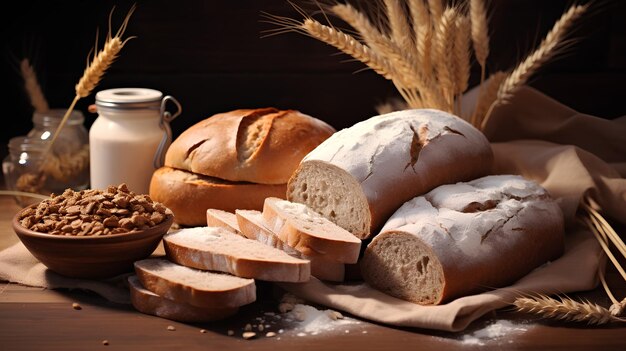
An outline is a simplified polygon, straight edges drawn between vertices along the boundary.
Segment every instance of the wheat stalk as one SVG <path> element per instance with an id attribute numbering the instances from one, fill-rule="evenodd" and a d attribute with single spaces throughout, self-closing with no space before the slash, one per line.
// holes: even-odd
<path id="1" fill-rule="evenodd" d="M 504 103 L 522 86 L 526 84 L 528 80 L 542 65 L 553 57 L 563 45 L 563 40 L 568 30 L 577 18 L 578 19 L 587 9 L 588 5 L 574 5 L 567 10 L 555 24 L 542 41 L 537 49 L 533 52 L 513 70 L 511 74 L 503 83 L 499 89 L 497 98 L 480 125 L 483 130 L 494 106 Z"/>
<path id="2" fill-rule="evenodd" d="M 93 60 L 88 64 L 81 78 L 75 87 L 75 96 L 64 116 L 56 129 L 50 142 L 47 147 L 45 154 L 50 151 L 60 132 L 79 99 L 88 96 L 101 80 L 106 71 L 117 57 L 124 46 L 132 37 L 122 40 L 122 38 L 131 16 L 137 7 L 133 5 L 126 16 L 122 24 L 114 36 L 111 35 L 111 19 L 113 12 L 112 10 L 109 17 L 109 31 L 102 50 L 93 56 Z"/>
<path id="3" fill-rule="evenodd" d="M 599 325 L 611 322 L 626 322 L 626 319 L 613 316 L 607 309 L 594 303 L 588 301 L 582 302 L 578 302 L 566 297 L 560 297 L 558 300 L 542 294 L 532 297 L 520 297 L 515 300 L 513 304 L 519 312 L 532 313 L 541 315 L 545 318 L 553 318 L 567 321 L 582 322 L 586 322 L 591 325 Z"/>
<path id="4" fill-rule="evenodd" d="M 387 16 L 393 40 L 404 52 L 409 53 L 414 52 L 414 43 L 411 37 L 412 31 L 408 19 L 403 10 L 400 0 L 384 0 L 387 11 Z"/>
<path id="5" fill-rule="evenodd" d="M 445 100 L 445 105 L 441 108 L 451 113 L 453 109 L 454 87 L 454 74 L 452 69 L 454 40 L 454 31 L 455 21 L 457 17 L 457 11 L 453 8 L 447 8 L 444 12 L 443 16 L 439 22 L 439 26 L 437 28 L 435 46 L 434 52 L 436 53 L 435 65 L 439 87 L 441 94 Z"/>
<path id="6" fill-rule="evenodd" d="M 490 75 L 487 81 L 481 84 L 477 101 L 473 114 L 469 122 L 476 127 L 479 128 L 482 122 L 483 117 L 487 114 L 487 112 L 497 98 L 497 94 L 501 84 L 508 77 L 508 73 L 499 71 Z M 485 87 L 481 86 L 485 84 Z"/>
<path id="7" fill-rule="evenodd" d="M 20 69 L 25 85 L 25 89 L 29 97 L 31 104 L 36 112 L 45 112 L 49 110 L 49 106 L 40 86 L 35 72 L 28 59 L 24 58 L 20 63 Z"/>

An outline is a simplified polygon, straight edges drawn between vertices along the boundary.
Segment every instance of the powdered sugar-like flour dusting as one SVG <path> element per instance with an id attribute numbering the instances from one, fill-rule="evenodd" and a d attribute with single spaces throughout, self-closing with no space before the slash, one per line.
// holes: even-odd
<path id="1" fill-rule="evenodd" d="M 504 337 L 523 333 L 528 330 L 528 325 L 520 324 L 516 324 L 510 321 L 505 320 L 501 320 L 490 324 L 483 328 L 475 331 L 470 334 L 464 335 L 461 340 L 461 344 L 483 346 L 487 342 L 500 339 Z"/>

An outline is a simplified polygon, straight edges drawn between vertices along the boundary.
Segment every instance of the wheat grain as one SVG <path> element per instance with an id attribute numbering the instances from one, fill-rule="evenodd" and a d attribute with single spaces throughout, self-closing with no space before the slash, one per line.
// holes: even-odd
<path id="1" fill-rule="evenodd" d="M 407 17 L 399 0 L 383 0 L 386 6 L 389 25 L 391 32 L 391 36 L 394 42 L 406 53 L 410 53 L 414 51 L 414 42 L 411 36 L 412 31 Z"/>
<path id="2" fill-rule="evenodd" d="M 430 13 L 431 20 L 433 24 L 434 27 L 437 28 L 443 16 L 444 12 L 443 3 L 442 5 L 442 0 L 428 0 L 428 5 Z"/>
<path id="3" fill-rule="evenodd" d="M 455 20 L 458 14 L 454 8 L 447 8 L 444 13 L 439 23 L 436 34 L 435 48 L 434 50 L 436 54 L 435 64 L 438 82 L 440 91 L 445 101 L 445 105 L 443 109 L 448 112 L 452 112 L 453 108 L 454 86 L 455 86 L 452 65 L 453 60 L 454 32 Z"/>
<path id="4" fill-rule="evenodd" d="M 462 94 L 468 87 L 470 75 L 470 36 L 469 38 L 470 21 L 467 16 L 460 16 L 456 18 L 455 25 L 454 53 L 455 81 L 455 94 Z"/>
<path id="5" fill-rule="evenodd" d="M 517 66 L 501 86 L 498 93 L 498 102 L 502 102 L 511 97 L 514 92 L 526 83 L 528 79 L 538 68 L 552 57 L 563 42 L 563 38 L 575 20 L 581 16 L 587 10 L 587 5 L 576 5 L 569 8 L 555 24 L 542 41 L 537 49 L 533 52 L 523 61 Z"/>
<path id="6" fill-rule="evenodd" d="M 368 47 L 359 42 L 351 36 L 331 27 L 324 25 L 313 19 L 307 18 L 302 24 L 302 28 L 310 35 L 317 39 L 335 47 L 336 48 L 362 62 L 387 79 L 392 80 L 399 77 L 393 68 L 386 60 L 374 52 Z"/>
<path id="7" fill-rule="evenodd" d="M 76 96 L 83 98 L 89 95 L 98 84 L 106 71 L 117 57 L 124 46 L 132 37 L 125 40 L 121 39 L 127 26 L 129 20 L 136 7 L 134 5 L 127 15 L 122 25 L 115 36 L 111 36 L 111 30 L 108 34 L 102 50 L 95 55 L 91 63 L 88 64 L 84 71 L 83 75 L 75 86 Z"/>
<path id="8" fill-rule="evenodd" d="M 605 308 L 594 303 L 587 302 L 578 302 L 568 298 L 562 297 L 558 300 L 545 295 L 540 294 L 535 297 L 521 297 L 516 299 L 513 304 L 519 312 L 532 313 L 538 314 L 546 318 L 550 318 L 568 321 L 583 322 L 599 325 L 611 322 L 624 322 L 626 320 L 614 316 Z"/>
<path id="9" fill-rule="evenodd" d="M 416 44 L 416 57 L 419 73 L 426 79 L 432 75 L 432 62 L 431 57 L 432 35 L 432 26 L 429 12 L 423 0 L 409 0 L 409 8 L 412 18 L 414 35 Z"/>
<path id="10" fill-rule="evenodd" d="M 471 37 L 476 58 L 481 68 L 481 84 L 485 78 L 485 73 L 486 61 L 489 54 L 489 38 L 487 17 L 487 13 L 483 0 L 470 0 L 470 7 L 471 29 Z"/>
<path id="11" fill-rule="evenodd" d="M 29 97 L 31 104 L 36 112 L 45 112 L 49 110 L 49 106 L 47 101 L 43 93 L 35 72 L 28 59 L 24 58 L 20 63 L 20 69 L 25 85 L 25 89 Z"/>

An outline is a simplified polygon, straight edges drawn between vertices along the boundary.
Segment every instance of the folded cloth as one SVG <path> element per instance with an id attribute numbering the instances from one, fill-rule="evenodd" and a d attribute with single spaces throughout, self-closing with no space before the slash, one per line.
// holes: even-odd
<path id="1" fill-rule="evenodd" d="M 97 293 L 108 300 L 114 302 L 128 304 L 130 303 L 130 298 L 129 291 L 125 283 L 125 279 L 129 274 L 122 275 L 104 280 L 94 280 L 70 278 L 58 274 L 50 270 L 35 258 L 20 241 L 12 246 L 0 252 L 0 280 L 32 286 L 43 287 L 54 289 L 60 288 L 86 290 Z"/>
<path id="2" fill-rule="evenodd" d="M 548 265 L 538 268 L 511 286 L 457 299 L 446 304 L 437 306 L 421 306 L 391 297 L 374 289 L 363 283 L 354 285 L 340 284 L 328 284 L 315 280 L 302 284 L 282 284 L 283 288 L 311 301 L 345 311 L 362 318 L 391 325 L 450 331 L 460 331 L 484 314 L 508 305 L 517 295 L 538 293 L 566 293 L 592 289 L 598 285 L 597 270 L 604 267 L 605 261 L 600 248 L 592 234 L 576 224 L 575 215 L 582 197 L 588 193 L 607 216 L 626 224 L 626 181 L 619 172 L 626 163 L 626 116 L 612 121 L 581 114 L 530 88 L 524 88 L 506 105 L 496 108 L 485 130 L 495 153 L 494 174 L 518 174 L 541 183 L 559 203 L 566 217 L 566 249 L 563 256 Z"/>

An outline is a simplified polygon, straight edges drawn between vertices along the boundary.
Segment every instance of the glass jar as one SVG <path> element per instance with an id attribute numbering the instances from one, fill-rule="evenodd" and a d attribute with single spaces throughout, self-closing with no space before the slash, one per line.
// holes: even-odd
<path id="1" fill-rule="evenodd" d="M 66 189 L 81 190 L 87 188 L 89 184 L 89 156 L 88 133 L 83 124 L 85 116 L 79 111 L 73 111 L 60 132 L 51 149 L 47 150 L 55 132 L 66 110 L 62 109 L 54 109 L 44 113 L 35 112 L 32 119 L 34 126 L 27 136 L 20 136 L 10 139 L 8 146 L 8 154 L 3 161 L 3 172 L 7 188 L 11 190 L 48 195 L 52 193 L 61 193 Z M 40 200 L 20 195 L 16 200 L 19 204 L 24 206 Z"/>
<path id="2" fill-rule="evenodd" d="M 109 186 L 124 183 L 134 192 L 144 194 L 149 193 L 149 186 L 153 171 L 162 165 L 162 158 L 171 140 L 171 131 L 168 123 L 181 112 L 181 105 L 171 96 L 165 96 L 158 90 L 142 88 L 117 88 L 97 92 L 96 97 L 96 105 L 98 116 L 89 130 L 89 142 L 91 146 L 90 165 L 90 186 L 95 189 L 105 189 Z M 177 106 L 178 110 L 173 115 L 164 109 L 169 100 Z"/>

